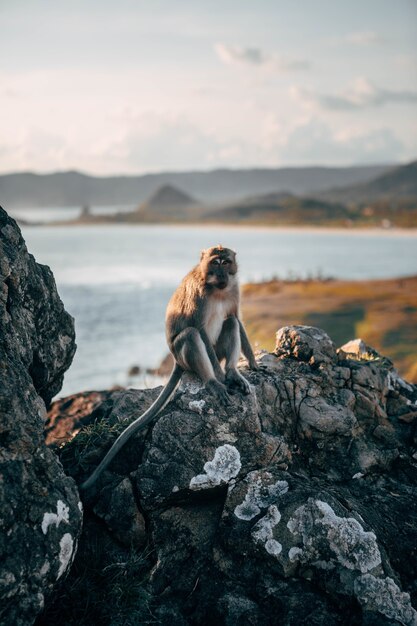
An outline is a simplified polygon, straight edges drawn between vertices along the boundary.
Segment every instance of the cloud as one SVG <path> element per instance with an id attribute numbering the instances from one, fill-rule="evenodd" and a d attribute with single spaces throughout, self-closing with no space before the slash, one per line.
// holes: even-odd
<path id="1" fill-rule="evenodd" d="M 216 53 L 219 59 L 224 63 L 228 65 L 237 65 L 249 67 L 266 68 L 280 72 L 285 72 L 303 70 L 309 69 L 310 65 L 307 61 L 298 59 L 291 59 L 282 57 L 275 54 L 269 54 L 257 47 L 247 47 L 243 48 L 238 46 L 232 46 L 221 43 L 217 43 L 214 47 Z"/>
<path id="2" fill-rule="evenodd" d="M 387 39 L 384 37 L 373 31 L 362 31 L 358 32 L 352 32 L 345 36 L 344 40 L 349 43 L 360 46 L 366 46 L 382 44 L 387 43 Z"/>
<path id="3" fill-rule="evenodd" d="M 259 48 L 242 48 L 235 46 L 229 46 L 219 43 L 215 45 L 215 50 L 220 60 L 227 64 L 238 64 L 261 65 L 266 63 L 267 59 L 263 53 Z"/>
<path id="4" fill-rule="evenodd" d="M 344 165 L 359 163 L 372 163 L 391 162 L 404 159 L 406 151 L 405 147 L 399 139 L 388 128 L 380 128 L 367 133 L 360 130 L 346 130 L 340 131 L 334 130 L 324 123 L 316 120 L 312 120 L 300 125 L 291 131 L 286 138 L 284 144 L 280 143 L 278 149 L 286 163 L 291 164 L 309 163 L 314 164 L 321 164 Z"/>
<path id="5" fill-rule="evenodd" d="M 133 116 L 125 129 L 110 131 L 103 138 L 81 145 L 76 138 L 71 141 L 64 136 L 24 133 L 12 143 L 0 143 L 0 171 L 33 169 L 44 171 L 73 168 L 99 174 L 132 173 L 168 170 L 173 171 L 203 169 L 210 169 L 214 167 L 241 167 L 293 165 L 347 165 L 358 163 L 390 162 L 411 159 L 415 153 L 415 140 L 410 139 L 408 147 L 388 128 L 381 128 L 368 132 L 359 127 L 349 128 L 331 127 L 326 123 L 316 119 L 301 119 L 291 126 L 274 111 L 259 119 L 258 133 L 251 136 L 210 132 L 203 130 L 186 116 L 164 115 L 152 113 Z"/>
<path id="6" fill-rule="evenodd" d="M 12 136 L 7 138 L 3 136 L 0 145 L 0 171 L 7 172 L 18 170 L 46 169 L 53 170 L 68 168 L 68 164 L 67 159 L 69 155 L 69 148 L 67 139 L 57 133 L 37 128 L 22 128 L 16 130 Z"/>
<path id="7" fill-rule="evenodd" d="M 203 127 L 183 114 L 147 112 L 148 113 L 131 114 L 125 130 L 97 142 L 91 149 L 89 156 L 94 157 L 94 170 L 101 171 L 105 167 L 107 171 L 126 172 L 151 172 L 191 170 L 225 166 L 232 164 L 242 165 L 249 150 L 244 142 Z"/>
<path id="8" fill-rule="evenodd" d="M 349 87 L 338 94 L 315 94 L 306 90 L 295 87 L 292 88 L 291 93 L 294 98 L 309 106 L 314 105 L 318 105 L 321 109 L 336 111 L 352 111 L 383 106 L 389 104 L 413 104 L 417 102 L 417 91 L 403 90 L 391 90 L 378 87 L 365 78 L 357 78 Z"/>

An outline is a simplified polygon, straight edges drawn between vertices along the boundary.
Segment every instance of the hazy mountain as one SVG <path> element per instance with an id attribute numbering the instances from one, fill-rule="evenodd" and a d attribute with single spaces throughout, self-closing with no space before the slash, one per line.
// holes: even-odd
<path id="1" fill-rule="evenodd" d="M 236 223 L 250 222 L 284 224 L 313 224 L 327 223 L 331 221 L 345 221 L 350 217 L 347 208 L 340 204 L 307 197 L 298 197 L 291 194 L 275 193 L 245 199 L 230 205 L 220 210 L 209 211 L 203 214 L 203 218 Z"/>
<path id="2" fill-rule="evenodd" d="M 297 194 L 310 194 L 320 190 L 356 184 L 368 181 L 390 170 L 392 166 L 384 166 L 330 167 L 300 167 L 269 169 L 241 169 L 237 170 L 221 169 L 205 172 L 162 173 L 132 176 L 95 177 L 72 171 L 41 175 L 30 173 L 5 174 L 0 176 L 0 204 L 6 208 L 19 207 L 48 207 L 93 205 L 98 206 L 137 205 L 143 202 L 163 185 L 177 186 L 186 193 L 196 197 L 205 203 L 214 203 L 231 201 L 245 196 L 285 191 Z"/>
<path id="3" fill-rule="evenodd" d="M 155 220 L 160 221 L 164 219 L 181 219 L 191 219 L 202 213 L 202 205 L 197 200 L 173 185 L 168 184 L 160 187 L 143 203 L 138 207 L 137 211 L 127 216 L 127 219 L 131 221 L 142 220 L 151 221 Z"/>
<path id="4" fill-rule="evenodd" d="M 183 191 L 172 185 L 167 184 L 157 189 L 142 206 L 148 210 L 160 210 L 179 209 L 198 204 L 197 201 Z"/>
<path id="5" fill-rule="evenodd" d="M 371 202 L 385 200 L 398 202 L 400 200 L 417 199 L 417 160 L 406 165 L 396 167 L 368 182 L 335 189 L 331 189 L 318 194 L 320 198 L 337 201 L 345 203 L 352 203 Z"/>

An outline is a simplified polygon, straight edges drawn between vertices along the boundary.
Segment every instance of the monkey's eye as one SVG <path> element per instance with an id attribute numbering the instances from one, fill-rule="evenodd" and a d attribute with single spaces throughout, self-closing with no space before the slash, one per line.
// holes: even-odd
<path id="1" fill-rule="evenodd" d="M 230 260 L 228 259 L 223 259 L 221 262 L 222 265 L 225 265 L 230 263 Z"/>
<path id="2" fill-rule="evenodd" d="M 213 259 L 212 263 L 218 265 L 220 265 L 221 262 L 219 258 L 214 258 L 216 259 Z"/>

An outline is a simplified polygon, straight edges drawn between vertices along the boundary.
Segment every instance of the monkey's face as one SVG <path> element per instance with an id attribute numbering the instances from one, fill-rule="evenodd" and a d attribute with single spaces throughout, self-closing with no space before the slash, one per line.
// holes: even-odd
<path id="1" fill-rule="evenodd" d="M 234 279 L 237 272 L 236 255 L 233 250 L 218 246 L 202 251 L 200 265 L 204 275 L 206 285 L 222 290 L 226 289 Z"/>

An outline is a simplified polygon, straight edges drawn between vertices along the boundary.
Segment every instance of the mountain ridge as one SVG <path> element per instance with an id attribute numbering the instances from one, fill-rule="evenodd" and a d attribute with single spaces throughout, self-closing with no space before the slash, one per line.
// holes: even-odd
<path id="1" fill-rule="evenodd" d="M 131 205 L 135 207 L 144 202 L 162 185 L 169 184 L 180 187 L 184 192 L 198 198 L 204 203 L 213 203 L 237 200 L 245 196 L 282 192 L 305 194 L 319 193 L 324 189 L 346 186 L 367 181 L 393 168 L 393 165 L 367 165 L 363 166 L 339 167 L 310 166 L 304 167 L 225 169 L 217 169 L 209 171 L 167 172 L 145 174 L 137 176 L 125 176 L 97 177 L 73 170 L 46 174 L 38 174 L 33 172 L 0 174 L 0 204 L 8 208 L 54 207 L 90 205 L 101 206 Z"/>
<path id="2" fill-rule="evenodd" d="M 417 160 L 391 169 L 370 181 L 347 187 L 335 188 L 324 191 L 317 196 L 323 199 L 337 201 L 348 203 L 353 202 L 370 202 L 378 200 L 383 200 L 414 199 L 417 197 Z"/>

